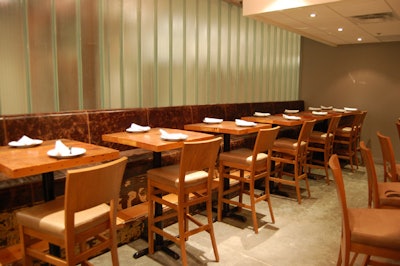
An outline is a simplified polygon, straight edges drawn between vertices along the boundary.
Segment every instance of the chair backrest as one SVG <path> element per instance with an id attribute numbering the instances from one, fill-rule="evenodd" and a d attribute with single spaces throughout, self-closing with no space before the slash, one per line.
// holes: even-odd
<path id="1" fill-rule="evenodd" d="M 313 128 L 315 124 L 316 120 L 315 119 L 313 120 L 308 120 L 304 122 L 300 131 L 298 139 L 298 144 L 300 144 L 302 142 L 308 142 L 310 136 L 313 130 Z"/>
<path id="2" fill-rule="evenodd" d="M 280 128 L 278 125 L 277 127 L 266 129 L 260 129 L 257 136 L 254 146 L 253 151 L 253 159 L 257 157 L 255 156 L 261 152 L 266 152 L 266 151 L 270 152 L 273 146 L 275 140 L 278 134 Z"/>
<path id="3" fill-rule="evenodd" d="M 333 145 L 333 142 L 336 130 L 337 130 L 339 123 L 341 119 L 341 116 L 337 115 L 338 116 L 332 116 L 330 120 L 328 128 L 326 134 L 327 134 L 326 141 L 327 144 Z"/>
<path id="4" fill-rule="evenodd" d="M 379 196 L 378 191 L 378 183 L 376 171 L 375 166 L 373 159 L 371 149 L 367 148 L 364 141 L 360 141 L 360 145 L 361 153 L 363 159 L 365 163 L 366 168 L 368 177 L 368 207 L 380 208 Z"/>
<path id="5" fill-rule="evenodd" d="M 342 256 L 345 254 L 349 254 L 345 250 L 350 248 L 350 236 L 349 217 L 347 204 L 344 185 L 342 172 L 339 160 L 337 155 L 333 154 L 329 160 L 329 165 L 331 169 L 336 183 L 336 187 L 339 203 L 341 209 L 342 219 L 342 237 L 341 252 Z M 346 261 L 342 261 L 346 266 Z"/>
<path id="6" fill-rule="evenodd" d="M 396 162 L 393 148 L 392 143 L 390 137 L 381 134 L 378 130 L 377 135 L 380 143 L 381 149 L 384 168 L 384 172 L 385 182 L 388 177 L 390 181 L 395 182 L 399 181 L 397 174 L 396 166 Z"/>
<path id="7" fill-rule="evenodd" d="M 219 137 L 208 140 L 192 142 L 185 142 L 181 153 L 180 164 L 179 184 L 184 184 L 185 180 L 185 175 L 190 172 L 205 170 L 209 171 L 208 172 L 210 186 L 213 178 L 216 161 L 220 147 L 221 142 L 222 138 Z M 185 186 L 179 186 L 183 188 Z"/>
<path id="8" fill-rule="evenodd" d="M 65 221 L 66 231 L 74 227 L 74 213 L 97 206 L 103 203 L 110 203 L 111 213 L 114 217 L 113 222 L 115 222 L 119 195 L 122 179 L 127 161 L 127 157 L 121 157 L 121 158 L 113 161 L 98 165 L 85 168 L 71 170 L 67 170 L 65 194 Z"/>

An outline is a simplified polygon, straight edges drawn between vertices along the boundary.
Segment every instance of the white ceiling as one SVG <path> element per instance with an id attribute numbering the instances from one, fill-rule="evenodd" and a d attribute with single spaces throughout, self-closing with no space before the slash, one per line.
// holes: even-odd
<path id="1" fill-rule="evenodd" d="M 330 45 L 334 46 L 350 44 L 373 43 L 400 41 L 400 0 L 289 0 L 226 0 L 228 2 L 243 6 L 243 15 L 274 25 L 299 34 L 308 38 Z M 297 7 L 286 7 L 282 8 L 282 4 L 293 4 Z M 310 18 L 310 13 L 315 13 L 316 17 Z M 338 32 L 338 27 L 342 27 L 344 31 Z M 361 37 L 362 41 L 356 40 Z"/>

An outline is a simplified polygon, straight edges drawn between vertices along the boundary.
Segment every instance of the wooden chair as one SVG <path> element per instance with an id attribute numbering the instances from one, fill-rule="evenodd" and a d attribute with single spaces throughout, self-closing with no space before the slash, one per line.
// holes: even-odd
<path id="1" fill-rule="evenodd" d="M 298 139 L 284 138 L 279 138 L 274 142 L 272 160 L 275 164 L 275 171 L 274 169 L 275 176 L 271 176 L 270 180 L 279 184 L 295 185 L 298 203 L 301 204 L 300 180 L 304 180 L 306 184 L 306 188 L 308 192 L 308 197 L 311 197 L 307 173 L 305 168 L 307 160 L 307 153 L 309 138 L 313 129 L 316 120 L 310 120 L 304 122 L 300 131 Z M 292 171 L 288 171 L 286 167 L 288 165 L 292 167 Z M 284 176 L 289 176 L 289 179 L 282 177 Z"/>
<path id="2" fill-rule="evenodd" d="M 357 166 L 358 164 L 358 152 L 360 155 L 362 165 L 363 163 L 363 159 L 361 153 L 360 144 L 362 132 L 363 125 L 367 114 L 367 111 L 361 111 L 361 115 L 359 120 L 358 122 L 356 136 L 356 154 Z"/>
<path id="3" fill-rule="evenodd" d="M 272 207 L 270 200 L 269 184 L 269 180 L 271 164 L 272 147 L 278 133 L 280 126 L 268 129 L 261 129 L 258 133 L 255 144 L 253 149 L 242 148 L 226 152 L 221 153 L 219 157 L 219 182 L 218 205 L 218 221 L 222 221 L 222 214 L 223 204 L 232 204 L 241 208 L 245 208 L 251 210 L 253 223 L 253 230 L 258 234 L 258 226 L 256 209 L 255 207 L 257 202 L 265 201 L 268 203 L 270 215 L 273 223 L 275 222 Z M 256 194 L 255 189 L 255 183 L 259 180 L 263 180 L 265 184 L 265 191 L 261 194 Z M 223 187 L 227 178 L 230 183 L 236 183 L 229 188 Z M 249 195 L 249 204 L 243 203 L 243 194 Z M 238 194 L 238 199 L 229 197 L 229 195 L 235 195 Z M 239 175 L 235 174 L 239 171 Z"/>
<path id="4" fill-rule="evenodd" d="M 148 217 L 148 232 L 149 254 L 153 254 L 155 250 L 154 239 L 154 233 L 162 236 L 172 241 L 180 246 L 182 263 L 183 265 L 187 265 L 187 257 L 185 243 L 191 236 L 202 231 L 207 231 L 210 235 L 216 261 L 219 261 L 219 257 L 213 228 L 212 205 L 212 183 L 214 176 L 214 171 L 218 153 L 222 139 L 220 137 L 209 140 L 194 142 L 185 142 L 182 150 L 179 164 L 171 165 L 152 169 L 147 172 L 148 182 L 148 204 L 149 208 Z M 204 224 L 190 214 L 189 207 L 205 203 L 208 223 Z M 179 231 L 177 236 L 170 233 L 156 226 L 162 221 L 176 217 L 177 216 Z M 155 217 L 155 203 L 161 204 L 169 208 L 170 211 Z M 167 197 L 160 197 L 169 193 L 177 195 L 177 202 L 169 201 Z M 189 221 L 193 223 L 195 228 L 189 227 Z"/>
<path id="5" fill-rule="evenodd" d="M 350 164 L 352 172 L 354 172 L 354 163 L 358 169 L 357 148 L 357 142 L 360 122 L 363 116 L 363 112 L 361 112 L 354 115 L 354 118 L 350 126 L 346 126 L 348 125 L 338 127 L 335 133 L 334 146 L 334 153 L 337 154 L 340 159 L 348 160 Z"/>
<path id="6" fill-rule="evenodd" d="M 377 176 L 371 150 L 365 146 L 364 141 L 361 141 L 360 144 L 361 152 L 365 163 L 368 176 L 368 207 L 381 208 L 400 208 L 400 182 L 378 182 Z"/>
<path id="7" fill-rule="evenodd" d="M 342 227 L 341 242 L 337 265 L 353 265 L 355 259 L 357 254 L 367 254 L 365 264 L 369 263 L 370 256 L 374 256 L 396 260 L 400 260 L 400 229 L 399 225 L 400 221 L 400 214 L 399 210 L 389 209 L 361 208 L 349 208 L 347 204 L 342 173 L 338 157 L 335 153 L 329 160 L 329 165 L 333 173 L 336 184 L 336 188 L 342 215 Z M 354 252 L 354 256 L 350 259 L 350 252 Z"/>
<path id="8" fill-rule="evenodd" d="M 382 134 L 378 131 L 377 134 L 380 144 L 382 155 L 384 171 L 384 179 L 385 183 L 388 180 L 392 182 L 399 182 L 400 180 L 400 164 L 397 164 L 395 158 L 393 147 L 390 137 L 386 136 Z"/>
<path id="9" fill-rule="evenodd" d="M 340 122 L 341 116 L 333 116 L 330 120 L 328 128 L 326 132 L 316 131 L 312 131 L 309 139 L 308 152 L 308 158 L 307 163 L 308 173 L 310 173 L 312 168 L 325 169 L 326 181 L 328 185 L 330 181 L 329 176 L 328 163 L 329 159 L 332 154 L 333 150 L 333 144 L 336 130 Z M 320 159 L 322 154 L 322 160 Z"/>
<path id="10" fill-rule="evenodd" d="M 112 265 L 119 265 L 117 250 L 116 227 L 116 217 L 121 183 L 127 160 L 126 156 L 107 163 L 80 169 L 67 170 L 65 195 L 52 201 L 19 211 L 15 216 L 19 224 L 21 246 L 23 254 L 23 265 L 33 265 L 32 259 L 35 258 L 53 265 L 66 265 L 87 264 L 88 259 L 107 249 L 111 249 Z M 39 241 L 46 242 L 65 249 L 65 258 L 55 256 L 34 247 Z M 86 244 L 89 239 L 91 244 Z M 108 233 L 108 237 L 103 233 Z"/>

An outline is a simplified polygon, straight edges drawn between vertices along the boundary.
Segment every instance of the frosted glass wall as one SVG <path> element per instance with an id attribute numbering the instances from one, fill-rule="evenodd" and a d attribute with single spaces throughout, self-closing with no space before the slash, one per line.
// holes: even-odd
<path id="1" fill-rule="evenodd" d="M 87 109 L 169 106 L 183 105 L 284 100 L 298 100 L 300 52 L 300 36 L 242 16 L 242 9 L 222 1 L 214 0 L 37 0 L 0 1 L 0 83 L 0 114 L 29 113 Z"/>

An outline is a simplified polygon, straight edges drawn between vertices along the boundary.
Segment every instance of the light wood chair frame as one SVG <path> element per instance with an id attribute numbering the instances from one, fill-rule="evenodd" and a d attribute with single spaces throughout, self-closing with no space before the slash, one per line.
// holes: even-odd
<path id="1" fill-rule="evenodd" d="M 391 139 L 387 136 L 378 131 L 377 133 L 377 137 L 378 137 L 381 149 L 383 165 L 384 169 L 384 181 L 399 182 L 400 180 L 399 174 L 400 166 L 396 162 L 395 156 Z"/>
<path id="2" fill-rule="evenodd" d="M 308 156 L 307 165 L 309 175 L 312 169 L 324 169 L 325 171 L 326 181 L 328 185 L 330 183 L 329 174 L 329 164 L 328 166 L 329 159 L 333 152 L 333 146 L 335 135 L 336 130 L 340 122 L 341 116 L 334 116 L 330 118 L 330 119 L 327 131 L 325 132 L 316 132 L 318 137 L 316 138 L 312 138 L 313 132 L 312 132 L 309 140 L 308 151 Z M 322 160 L 315 158 L 315 153 L 324 155 Z M 321 137 L 322 134 L 325 137 Z"/>
<path id="3" fill-rule="evenodd" d="M 378 179 L 372 154 L 371 150 L 367 147 L 364 141 L 360 141 L 360 147 L 362 156 L 365 163 L 366 168 L 368 177 L 368 207 L 379 208 L 400 208 L 400 196 L 393 197 L 390 202 L 386 194 L 388 192 L 396 193 L 400 195 L 400 182 L 389 182 L 391 183 L 383 182 L 378 182 Z M 389 204 L 392 201 L 398 202 L 395 204 Z"/>
<path id="4" fill-rule="evenodd" d="M 219 181 L 218 204 L 218 221 L 222 221 L 222 210 L 224 204 L 236 205 L 239 209 L 243 208 L 250 209 L 253 223 L 253 230 L 258 234 L 258 225 L 256 208 L 256 204 L 263 201 L 267 202 L 272 222 L 275 222 L 272 206 L 270 199 L 269 182 L 272 152 L 273 143 L 279 133 L 280 126 L 268 129 L 261 129 L 258 133 L 254 146 L 252 150 L 244 148 L 219 154 Z M 258 195 L 256 192 L 256 183 L 259 179 L 264 181 L 264 191 Z M 229 179 L 229 183 L 235 183 L 226 190 L 224 187 L 225 179 Z M 243 203 L 243 194 L 249 195 L 249 204 Z M 233 198 L 229 195 L 237 195 L 239 196 Z M 239 175 L 235 173 L 239 170 Z"/>
<path id="5" fill-rule="evenodd" d="M 63 228 L 64 233 L 62 237 L 57 234 L 49 232 L 49 229 L 43 228 L 37 229 L 35 225 L 27 224 L 19 224 L 21 246 L 24 265 L 33 265 L 33 259 L 35 258 L 53 265 L 75 265 L 81 263 L 84 265 L 88 264 L 88 259 L 100 254 L 109 248 L 111 250 L 112 264 L 115 266 L 119 265 L 117 249 L 116 221 L 120 187 L 127 160 L 126 156 L 121 158 L 110 162 L 85 168 L 76 169 L 67 171 L 65 193 L 64 197 L 35 206 L 17 213 L 17 221 L 19 215 L 26 216 L 38 214 L 41 216 L 36 219 L 47 218 L 53 226 Z M 96 220 L 88 221 L 84 229 L 77 230 L 75 224 L 75 218 L 78 213 L 86 212 L 89 216 L 95 207 L 109 206 L 108 210 L 107 219 L 103 216 L 97 223 Z M 38 241 L 46 242 L 64 249 L 65 251 L 65 258 L 58 257 L 51 254 L 46 250 L 36 249 Z M 61 223 L 56 225 L 54 221 L 53 216 L 59 216 Z M 96 238 L 96 244 L 92 246 L 87 244 L 88 239 L 93 243 Z"/>
<path id="6" fill-rule="evenodd" d="M 283 148 L 274 146 L 271 160 L 275 163 L 274 175 L 271 175 L 270 180 L 276 183 L 280 184 L 284 184 L 294 186 L 296 190 L 297 200 L 300 205 L 301 203 L 301 198 L 300 181 L 304 180 L 306 185 L 306 189 L 308 194 L 308 198 L 312 197 L 311 196 L 310 188 L 308 179 L 308 175 L 306 170 L 308 145 L 309 141 L 309 137 L 312 131 L 315 124 L 316 120 L 309 120 L 304 122 L 302 126 L 294 149 Z M 293 172 L 285 171 L 285 165 L 287 164 L 293 166 Z M 283 178 L 283 176 L 289 176 L 289 178 Z"/>
<path id="7" fill-rule="evenodd" d="M 216 261 L 220 261 L 213 226 L 212 201 L 212 190 L 216 161 L 221 144 L 222 139 L 219 137 L 209 140 L 190 142 L 185 142 L 182 150 L 179 164 L 172 165 L 151 169 L 147 172 L 148 182 L 148 234 L 149 254 L 153 254 L 155 250 L 154 234 L 160 235 L 174 242 L 180 247 L 182 264 L 187 266 L 187 254 L 185 244 L 189 237 L 200 232 L 205 231 L 209 233 L 213 248 Z M 203 224 L 200 220 L 195 218 L 190 212 L 190 207 L 201 204 L 206 204 L 207 223 Z M 176 218 L 178 222 L 178 236 L 171 233 L 156 225 L 166 220 Z M 161 204 L 170 210 L 159 216 L 155 216 L 155 203 Z M 190 174 L 199 173 L 203 176 L 200 181 L 191 182 Z M 177 201 L 173 202 L 162 196 L 167 194 L 173 194 L 177 195 Z M 190 224 L 194 225 L 194 228 L 190 227 Z"/>
<path id="8" fill-rule="evenodd" d="M 338 157 L 335 153 L 329 160 L 329 165 L 332 171 L 336 183 L 336 187 L 342 218 L 342 229 L 339 253 L 337 265 L 353 265 L 359 253 L 366 255 L 363 265 L 366 265 L 370 263 L 371 256 L 374 256 L 396 260 L 400 260 L 400 254 L 399 249 L 393 248 L 387 248 L 383 247 L 371 240 L 357 241 L 358 242 L 353 241 L 353 235 L 357 233 L 352 231 L 350 223 L 356 224 L 355 228 L 358 230 L 367 231 L 372 230 L 378 232 L 386 231 L 382 233 L 382 238 L 397 238 L 400 233 L 396 225 L 400 223 L 400 216 L 397 210 L 366 208 L 358 209 L 352 208 L 348 208 L 342 172 Z M 389 223 L 393 230 L 384 227 L 388 224 L 382 221 L 382 216 L 387 216 Z M 380 262 L 375 261 L 373 265 L 393 265 L 389 263 L 377 264 Z M 372 225 L 364 224 L 369 217 L 369 222 L 374 221 Z M 380 219 L 381 223 L 376 223 L 376 219 Z M 392 235 L 386 232 L 392 232 L 397 235 Z M 349 256 L 352 251 L 353 253 L 353 257 Z"/>
<path id="9" fill-rule="evenodd" d="M 335 133 L 334 146 L 334 151 L 340 159 L 346 160 L 350 162 L 351 171 L 354 172 L 354 164 L 358 170 L 357 144 L 358 136 L 360 122 L 363 116 L 363 112 L 358 112 L 360 113 L 355 114 L 351 125 L 343 127 L 339 126 Z M 349 130 L 343 130 L 347 128 Z"/>

